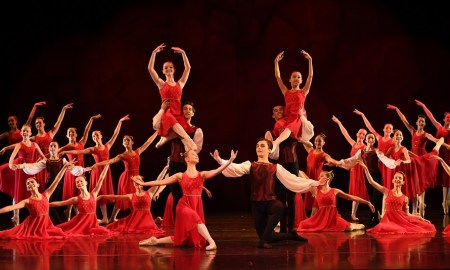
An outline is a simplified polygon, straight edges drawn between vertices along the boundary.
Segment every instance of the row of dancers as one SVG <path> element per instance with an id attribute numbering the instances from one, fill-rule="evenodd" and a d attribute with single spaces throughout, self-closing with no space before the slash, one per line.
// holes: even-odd
<path id="1" fill-rule="evenodd" d="M 412 134 L 414 158 L 401 144 L 404 135 L 397 129 L 391 139 L 393 126 L 386 123 L 383 136 L 376 133 L 363 113 L 355 109 L 372 133 L 360 128 L 354 141 L 337 117 L 332 118 L 352 147 L 351 159 L 335 160 L 323 150 L 325 135 L 314 136 L 314 126 L 307 118 L 304 104 L 312 83 L 313 69 L 311 56 L 305 51 L 300 52 L 309 62 L 308 76 L 302 88 L 302 74 L 297 71 L 291 72 L 290 87 L 285 86 L 280 74 L 279 62 L 284 58 L 284 52 L 279 53 L 274 61 L 276 81 L 285 98 L 285 105 L 273 109 L 274 129 L 256 143 L 257 162 L 233 163 L 237 153 L 232 151 L 229 160 L 222 160 L 216 150 L 212 156 L 221 166 L 215 170 L 199 172 L 196 168 L 203 139 L 202 130 L 191 123 L 195 110 L 192 104 L 181 105 L 182 90 L 190 74 L 190 64 L 185 51 L 177 47 L 172 47 L 174 52 L 182 55 L 185 70 L 177 82 L 174 76 L 175 70 L 172 62 L 164 62 L 163 67 L 164 80 L 160 78 L 154 67 L 156 54 L 166 48 L 164 43 L 153 49 L 147 69 L 160 92 L 162 103 L 161 109 L 153 119 L 153 127 L 156 131 L 142 146 L 133 151 L 133 136 L 125 135 L 123 139 L 124 152 L 110 159 L 109 152 L 119 133 L 123 121 L 129 120 L 128 114 L 120 119 L 110 140 L 104 144 L 102 132 L 96 130 L 91 134 L 96 146 L 84 148 L 93 121 L 102 115 L 96 115 L 90 118 L 81 140 L 77 141 L 76 128 L 69 128 L 67 132 L 69 143 L 61 148 L 52 140 L 60 125 L 65 112 L 72 104 L 65 105 L 52 131 L 45 132 L 44 118 L 36 118 L 37 135 L 32 138 L 30 125 L 25 123 L 20 133 L 21 141 L 14 144 L 13 129 L 7 136 L 11 144 L 1 151 L 13 150 L 8 163 L 1 167 L 1 191 L 13 195 L 15 204 L 2 208 L 0 212 L 15 211 L 14 223 L 19 224 L 18 210 L 27 206 L 31 213 L 24 222 L 15 228 L 0 233 L 0 238 L 67 237 L 71 235 L 110 234 L 120 221 L 128 232 L 138 232 L 137 226 L 142 223 L 152 227 L 151 237 L 139 244 L 148 245 L 172 243 L 176 245 L 206 246 L 209 251 L 217 247 L 205 225 L 201 195 L 204 181 L 222 172 L 227 178 L 250 174 L 252 211 L 255 219 L 255 228 L 260 240 L 258 248 L 271 248 L 273 242 L 281 240 L 305 240 L 297 234 L 306 231 L 337 231 L 363 229 L 363 224 L 350 223 L 342 219 L 336 209 L 336 195 L 353 201 L 351 219 L 357 220 L 356 212 L 359 203 L 367 204 L 374 213 L 374 227 L 368 230 L 374 233 L 432 233 L 437 230 L 423 217 L 425 205 L 422 196 L 427 188 L 440 184 L 448 192 L 448 185 L 443 178 L 425 173 L 426 169 L 437 168 L 438 161 L 449 173 L 447 157 L 437 151 L 448 150 L 450 118 L 448 113 L 439 130 L 438 139 L 423 131 L 425 117 L 420 116 L 415 130 L 406 120 L 397 107 L 388 104 L 389 109 L 395 109 Z M 158 135 L 162 136 L 156 146 L 161 147 L 169 141 L 172 149 L 167 170 L 169 177 L 164 178 L 164 172 L 158 181 L 143 182 L 139 174 L 140 156 Z M 144 192 L 143 186 L 162 186 L 169 185 L 173 198 L 174 236 L 158 238 L 163 232 L 156 226 L 150 212 L 151 197 L 158 196 L 154 188 Z M 351 169 L 348 194 L 329 186 L 334 172 L 321 170 L 325 164 Z M 48 216 L 49 206 L 66 206 L 67 222 L 54 226 Z M 119 161 L 124 161 L 125 170 L 120 177 L 117 195 L 113 195 L 112 177 L 109 165 Z M 298 143 L 303 144 L 308 153 L 306 174 L 299 170 L 296 148 Z M 426 154 L 422 137 L 435 141 L 436 146 L 432 153 Z M 92 154 L 96 163 L 84 169 L 84 154 Z M 131 207 L 132 211 L 126 218 L 116 221 L 117 212 Z M 59 187 L 63 198 L 49 203 L 45 203 Z M 100 206 L 102 214 L 99 224 L 108 224 L 106 228 L 98 225 L 95 212 L 96 205 Z M 106 203 L 116 201 L 111 218 L 107 216 Z M 433 123 L 437 122 L 423 103 L 417 100 Z M 86 171 L 90 171 L 90 192 L 87 191 Z M 35 224 L 43 224 L 44 233 L 28 229 L 41 226 Z M 443 208 L 446 214 L 449 210 L 444 196 Z M 368 194 L 365 179 L 374 190 Z M 280 233 L 274 233 L 274 228 L 280 222 Z M 40 101 L 33 108 L 33 114 L 37 107 L 46 104 Z M 73 205 L 78 215 L 71 219 Z M 306 217 L 305 209 L 311 209 L 311 217 Z M 136 215 L 147 222 L 136 222 Z M 408 199 L 413 201 L 410 215 Z M 397 219 L 384 217 L 398 214 Z M 144 218 L 137 211 L 145 212 Z M 62 159 L 65 154 L 70 161 Z M 314 146 L 309 142 L 314 137 Z M 378 140 L 378 148 L 373 147 Z M 43 159 L 35 163 L 37 157 Z M 278 162 L 271 163 L 269 158 Z M 37 174 L 29 178 L 28 174 Z M 45 176 L 40 177 L 38 171 Z"/>

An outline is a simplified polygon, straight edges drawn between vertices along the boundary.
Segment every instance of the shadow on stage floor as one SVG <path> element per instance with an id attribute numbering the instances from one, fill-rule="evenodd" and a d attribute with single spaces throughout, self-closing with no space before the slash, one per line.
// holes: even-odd
<path id="1" fill-rule="evenodd" d="M 290 241 L 275 243 L 273 249 L 258 249 L 256 233 L 253 228 L 253 221 L 250 213 L 226 213 L 206 215 L 206 224 L 218 246 L 218 250 L 210 252 L 197 248 L 173 248 L 169 246 L 147 247 L 138 247 L 138 241 L 148 237 L 144 235 L 122 235 L 109 238 L 98 237 L 48 241 L 12 240 L 0 240 L 0 269 L 167 269 L 369 269 L 448 269 L 450 264 L 450 237 L 443 237 L 442 231 L 449 221 L 449 217 L 442 214 L 442 210 L 430 210 L 426 214 L 438 231 L 434 236 L 418 235 L 389 235 L 378 237 L 367 235 L 364 231 L 328 233 L 315 233 L 301 234 L 309 240 L 305 242 Z M 6 228 L 9 220 L 8 216 L 2 215 L 2 229 Z M 368 212 L 361 211 L 360 218 L 363 223 Z M 167 235 L 171 235 L 173 228 L 165 228 Z"/>

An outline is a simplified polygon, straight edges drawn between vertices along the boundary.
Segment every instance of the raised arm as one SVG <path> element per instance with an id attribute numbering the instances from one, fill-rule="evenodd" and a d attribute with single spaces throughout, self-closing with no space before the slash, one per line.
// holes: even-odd
<path id="1" fill-rule="evenodd" d="M 357 142 L 353 140 L 346 129 L 342 124 L 340 120 L 335 116 L 333 114 L 332 119 L 333 121 L 338 124 L 339 128 L 340 128 L 341 132 L 350 145 L 352 146 Z"/>
<path id="2" fill-rule="evenodd" d="M 106 165 L 105 165 L 102 172 L 99 177 L 99 179 L 95 187 L 92 192 L 96 199 L 98 193 L 100 190 L 104 180 L 105 179 L 109 169 L 109 164 L 108 164 Z"/>
<path id="3" fill-rule="evenodd" d="M 312 59 L 311 57 L 306 51 L 302 50 L 301 53 L 308 61 L 309 65 L 308 70 L 308 76 L 305 83 L 304 88 L 303 86 L 304 95 L 307 96 L 310 90 L 310 87 L 312 83 L 313 73 L 313 68 Z"/>
<path id="4" fill-rule="evenodd" d="M 30 125 L 32 121 L 36 111 L 37 107 L 40 106 L 46 105 L 46 102 L 44 101 L 40 102 L 35 103 L 33 107 L 25 124 Z"/>
<path id="5" fill-rule="evenodd" d="M 360 115 L 362 117 L 366 127 L 367 127 L 368 130 L 376 136 L 377 140 L 379 140 L 383 137 L 378 133 L 377 133 L 375 129 L 373 127 L 369 121 L 366 117 L 364 113 L 356 109 L 354 109 L 353 113 Z"/>
<path id="6" fill-rule="evenodd" d="M 179 53 L 182 55 L 184 66 L 184 70 L 182 75 L 178 82 L 179 82 L 180 88 L 181 86 L 182 90 L 187 81 L 190 73 L 191 67 L 187 56 L 184 50 L 178 47 L 172 47 L 172 49 L 174 52 L 175 53 Z"/>
<path id="7" fill-rule="evenodd" d="M 284 84 L 280 74 L 279 62 L 283 59 L 284 55 L 284 51 L 281 51 L 276 57 L 274 61 L 275 69 L 275 77 L 278 85 L 283 95 L 284 95 L 287 90 L 288 90 L 286 86 Z"/>
<path id="8" fill-rule="evenodd" d="M 49 132 L 50 138 L 51 136 L 52 140 L 58 131 L 61 125 L 63 118 L 64 120 L 65 113 L 67 109 L 72 109 L 73 107 L 72 108 L 73 103 L 68 103 L 70 104 L 65 105 L 62 109 L 60 113 L 54 126 Z"/>
<path id="9" fill-rule="evenodd" d="M 214 177 L 220 173 L 233 162 L 237 155 L 238 151 L 234 152 L 235 151 L 231 150 L 230 159 L 226 162 L 222 163 L 221 166 L 214 170 L 206 171 L 201 172 L 202 178 L 206 180 L 210 178 Z"/>
<path id="10" fill-rule="evenodd" d="M 84 146 L 86 143 L 89 136 L 89 132 L 92 126 L 94 120 L 100 118 L 101 116 L 101 114 L 97 114 L 97 115 L 91 117 L 88 122 L 84 130 L 83 135 L 79 142 Z"/>
<path id="11" fill-rule="evenodd" d="M 162 88 L 164 84 L 164 80 L 161 79 L 158 74 L 154 68 L 156 55 L 158 53 L 164 49 L 166 45 L 163 43 L 162 43 L 153 50 L 151 56 L 149 60 L 148 66 L 148 70 L 152 79 L 154 82 L 158 87 L 158 89 L 161 89 Z"/>
<path id="12" fill-rule="evenodd" d="M 368 169 L 366 165 L 362 162 L 359 163 L 364 170 L 366 177 L 367 181 L 376 189 L 382 193 L 385 194 L 387 194 L 389 190 L 385 187 L 381 185 L 376 182 L 375 182 Z"/>
<path id="13" fill-rule="evenodd" d="M 415 131 L 414 127 L 410 124 L 409 123 L 404 115 L 400 110 L 399 108 L 393 105 L 389 104 L 387 104 L 387 109 L 391 109 L 396 111 L 399 116 L 401 120 L 405 126 L 409 131 L 412 135 L 413 135 Z"/>
<path id="14" fill-rule="evenodd" d="M 157 131 L 153 133 L 142 146 L 137 149 L 137 150 L 139 154 L 139 155 L 147 149 L 155 139 L 158 135 L 158 131 Z"/>
<path id="15" fill-rule="evenodd" d="M 54 180 L 50 186 L 45 192 L 47 193 L 47 198 L 50 198 L 60 181 L 63 177 L 64 176 L 66 171 L 69 167 L 69 166 L 73 166 L 73 163 L 69 162 L 65 164 L 64 164 L 60 171 L 58 173 Z"/>
<path id="16" fill-rule="evenodd" d="M 107 145 L 110 150 L 115 141 L 120 131 L 122 124 L 123 121 L 130 120 L 129 115 L 125 115 L 127 116 L 122 117 L 119 121 L 111 138 L 105 145 Z"/>
<path id="17" fill-rule="evenodd" d="M 440 129 L 442 126 L 435 118 L 431 112 L 424 103 L 420 102 L 419 100 L 415 100 L 416 104 L 420 106 L 424 111 L 425 113 L 432 123 L 436 128 L 436 129 Z"/>

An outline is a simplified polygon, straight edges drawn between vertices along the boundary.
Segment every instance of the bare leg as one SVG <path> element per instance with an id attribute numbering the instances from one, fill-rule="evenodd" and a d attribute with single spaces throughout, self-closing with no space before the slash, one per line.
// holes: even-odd
<path id="1" fill-rule="evenodd" d="M 169 244 L 173 244 L 173 241 L 171 237 L 169 236 L 161 238 L 159 238 L 159 239 L 153 236 L 145 240 L 140 241 L 139 244 L 141 246 L 152 245 Z"/>
<path id="2" fill-rule="evenodd" d="M 415 215 L 419 215 L 417 207 L 417 196 L 416 196 L 411 199 L 412 203 L 412 214 Z"/>
<path id="3" fill-rule="evenodd" d="M 155 146 L 156 148 L 160 148 L 161 147 L 166 143 L 171 140 L 179 136 L 174 132 L 169 132 L 166 137 L 161 137 L 159 141 Z"/>
<path id="4" fill-rule="evenodd" d="M 352 220 L 357 221 L 360 219 L 356 217 L 356 212 L 359 205 L 359 203 L 354 201 L 352 203 L 352 207 L 351 218 Z"/>
<path id="5" fill-rule="evenodd" d="M 425 213 L 425 206 L 426 208 L 425 199 L 425 190 L 422 194 L 418 195 L 418 204 L 419 212 L 420 216 L 424 217 Z"/>
<path id="6" fill-rule="evenodd" d="M 64 209 L 64 211 L 67 221 L 70 221 L 71 217 L 71 210 L 72 212 L 73 205 L 68 205 L 66 209 L 65 211 Z"/>
<path id="7" fill-rule="evenodd" d="M 272 152 L 276 151 L 280 143 L 289 138 L 292 133 L 290 129 L 286 128 L 287 129 L 284 129 L 282 133 L 273 141 L 273 147 L 271 152 Z"/>
<path id="8" fill-rule="evenodd" d="M 217 249 L 215 242 L 210 235 L 208 230 L 205 224 L 197 224 L 197 229 L 200 235 L 201 235 L 205 238 L 209 245 L 207 247 L 206 245 L 206 250 L 213 250 Z"/>
<path id="9" fill-rule="evenodd" d="M 102 215 L 102 219 L 97 221 L 100 223 L 98 224 L 107 224 L 108 222 L 107 209 L 107 205 L 105 204 L 101 205 L 100 206 L 100 207 Z"/>
<path id="10" fill-rule="evenodd" d="M 197 151 L 197 147 L 193 140 L 192 140 L 183 128 L 179 123 L 176 123 L 171 129 L 181 137 L 184 144 L 191 150 Z"/>
<path id="11" fill-rule="evenodd" d="M 442 204 L 444 212 L 444 215 L 447 215 L 448 213 L 448 195 L 449 189 L 450 188 L 446 187 L 441 188 L 443 189 L 443 200 Z"/>
<path id="12" fill-rule="evenodd" d="M 117 219 L 116 218 L 120 210 L 119 208 L 116 208 L 116 206 L 114 206 L 111 216 L 109 219 L 108 223 L 111 223 L 117 221 Z"/>

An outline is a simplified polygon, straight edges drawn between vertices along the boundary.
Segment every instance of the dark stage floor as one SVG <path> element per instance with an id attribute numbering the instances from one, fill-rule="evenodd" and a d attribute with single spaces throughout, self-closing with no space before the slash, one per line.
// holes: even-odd
<path id="1" fill-rule="evenodd" d="M 368 236 L 364 231 L 352 232 L 302 234 L 309 242 L 295 242 L 291 241 L 276 243 L 273 249 L 264 250 L 256 248 L 257 240 L 250 213 L 206 214 L 206 224 L 219 247 L 216 251 L 208 252 L 204 249 L 160 247 L 138 247 L 138 241 L 147 238 L 145 235 L 123 235 L 110 238 L 93 238 L 45 241 L 0 240 L 0 269 L 161 269 L 448 269 L 450 265 L 450 237 L 444 238 L 441 233 L 443 228 L 449 221 L 449 217 L 443 215 L 441 209 L 428 211 L 425 216 L 434 223 L 438 231 L 434 236 L 408 235 L 391 235 L 380 237 Z M 7 227 L 9 215 L 1 215 L 2 228 Z M 360 219 L 364 221 L 365 212 L 361 210 Z M 169 228 L 165 231 L 170 234 L 173 229 Z"/>

